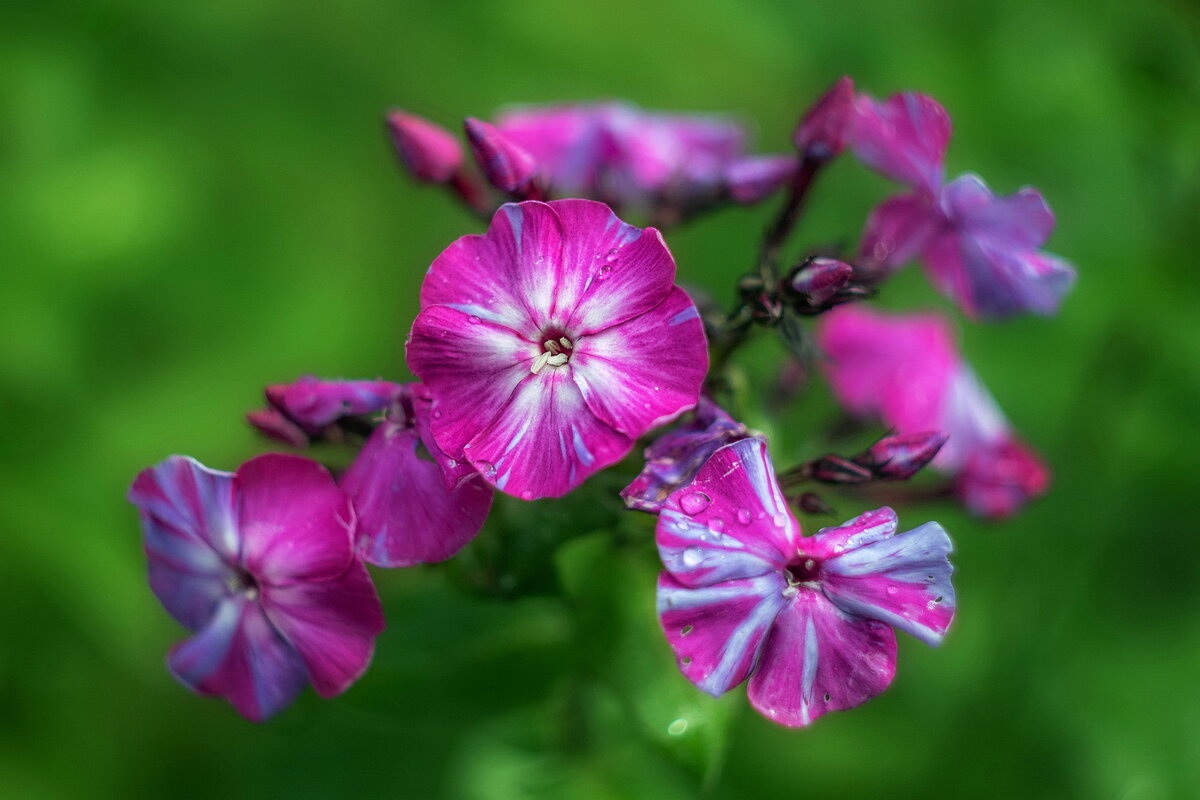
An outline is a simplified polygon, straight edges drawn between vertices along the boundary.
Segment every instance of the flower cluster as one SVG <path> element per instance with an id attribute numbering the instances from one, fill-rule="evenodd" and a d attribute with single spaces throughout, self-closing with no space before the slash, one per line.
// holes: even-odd
<path id="1" fill-rule="evenodd" d="M 748 701 L 767 718 L 787 726 L 807 725 L 829 711 L 855 707 L 887 688 L 896 672 L 896 630 L 939 645 L 954 618 L 950 538 L 935 521 L 898 533 L 897 514 L 886 506 L 805 537 L 794 512 L 832 513 L 810 482 L 859 498 L 878 482 L 904 487 L 928 464 L 950 481 L 944 489 L 979 517 L 1009 516 L 1048 488 L 1049 470 L 1018 437 L 960 354 L 948 321 L 932 314 L 884 315 L 861 307 L 906 260 L 921 258 L 935 283 L 973 319 L 1055 311 L 1075 275 L 1068 263 L 1040 251 L 1054 220 L 1035 189 L 998 198 L 973 174 L 944 184 L 942 160 L 951 129 L 946 111 L 929 97 L 907 93 L 876 102 L 843 77 L 799 119 L 788 155 L 747 155 L 743 127 L 722 117 L 652 113 L 618 102 L 513 109 L 488 122 L 466 119 L 473 171 L 454 135 L 407 111 L 388 114 L 387 125 L 400 160 L 417 181 L 446 187 L 473 212 L 490 219 L 486 232 L 462 236 L 433 259 L 420 288 L 420 309 L 407 338 L 407 365 L 418 381 L 300 379 L 265 389 L 266 406 L 246 415 L 251 425 L 273 440 L 301 450 L 318 441 L 356 452 L 336 477 L 315 461 L 295 455 L 260 455 L 228 474 L 176 455 L 138 475 L 128 496 L 141 515 L 151 588 L 168 612 L 195 634 L 172 650 L 167 663 L 178 680 L 196 692 L 226 697 L 243 716 L 260 722 L 286 706 L 309 683 L 324 697 L 341 693 L 366 670 L 384 619 L 367 566 L 397 568 L 449 560 L 484 530 L 496 491 L 525 502 L 594 489 L 588 479 L 606 467 L 626 471 L 625 506 L 652 515 L 662 572 L 658 582 L 658 616 L 682 676 L 713 696 L 748 680 Z M 767 437 L 730 414 L 753 405 L 737 393 L 737 354 L 759 329 L 777 329 L 791 355 L 781 372 L 812 376 L 818 361 L 843 409 L 864 424 L 879 421 L 890 430 L 856 455 L 825 454 L 776 474 Z M 676 261 L 658 228 L 623 222 L 626 211 L 667 227 L 730 203 L 755 203 L 786 190 L 749 274 L 733 277 L 735 306 L 727 313 L 676 285 Z M 789 264 L 784 254 L 817 176 L 843 152 L 909 189 L 872 210 L 857 254 L 817 245 Z"/>

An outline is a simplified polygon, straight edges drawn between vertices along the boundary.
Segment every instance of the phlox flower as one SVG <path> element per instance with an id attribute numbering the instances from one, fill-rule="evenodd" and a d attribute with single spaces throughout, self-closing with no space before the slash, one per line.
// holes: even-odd
<path id="1" fill-rule="evenodd" d="M 674 282 L 675 262 L 657 230 L 635 228 L 620 221 L 606 205 L 586 200 L 563 200 L 546 203 L 532 201 L 502 206 L 484 235 L 462 236 L 434 260 L 421 287 L 421 311 L 413 324 L 407 347 L 408 366 L 424 383 L 432 400 L 429 426 L 437 445 L 449 458 L 468 461 L 493 487 L 525 499 L 562 495 L 628 452 L 636 438 L 695 405 L 707 367 L 707 345 L 697 308 Z"/>
<path id="2" fill-rule="evenodd" d="M 997 198 L 979 176 L 967 173 L 943 185 L 943 161 L 951 130 L 950 118 L 938 103 L 925 95 L 904 92 L 881 102 L 862 94 L 856 99 L 852 146 L 857 157 L 874 170 L 909 187 L 910 191 L 888 198 L 871 212 L 860 248 L 860 257 L 877 268 L 893 269 L 916 257 L 923 261 L 931 281 L 973 318 L 1000 318 L 1027 312 L 1052 315 L 1076 279 L 1073 265 L 1040 249 L 1054 228 L 1054 216 L 1041 194 L 1031 186 Z"/>
<path id="3" fill-rule="evenodd" d="M 861 417 L 877 417 L 902 435 L 941 430 L 949 437 L 930 465 L 953 478 L 955 491 L 972 513 L 993 518 L 1009 515 L 1046 490 L 1049 480 L 1048 469 L 1015 435 L 999 407 L 969 365 L 960 357 L 951 328 L 942 318 L 932 315 L 888 315 L 846 305 L 822 317 L 817 333 L 818 344 L 826 357 L 823 363 L 838 401 L 851 413 Z"/>
<path id="4" fill-rule="evenodd" d="M 140 511 L 152 590 L 169 613 L 196 635 L 171 649 L 167 666 L 179 681 L 197 693 L 224 697 L 246 718 L 260 722 L 288 705 L 309 682 L 323 698 L 340 694 L 368 667 L 376 635 L 384 628 L 382 609 L 370 578 L 354 549 L 355 515 L 348 499 L 323 466 L 296 456 L 269 454 L 250 460 L 233 473 L 211 470 L 189 458 L 174 456 L 136 476 L 128 498 Z"/>
<path id="5" fill-rule="evenodd" d="M 657 522 L 657 544 L 666 571 L 659 577 L 657 603 L 660 621 L 683 674 L 702 690 L 717 697 L 748 678 L 748 700 L 768 719 L 790 726 L 806 725 L 827 712 L 855 707 L 886 689 L 895 675 L 896 628 L 934 646 L 940 643 L 956 609 L 948 535 L 934 522 L 897 534 L 897 519 L 890 507 L 876 510 L 804 538 L 778 486 L 765 442 L 747 438 L 716 450 L 691 484 L 668 497 Z"/>

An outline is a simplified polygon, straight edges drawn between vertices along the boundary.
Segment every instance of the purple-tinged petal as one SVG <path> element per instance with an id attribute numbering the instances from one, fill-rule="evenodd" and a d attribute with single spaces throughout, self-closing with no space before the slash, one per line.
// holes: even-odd
<path id="1" fill-rule="evenodd" d="M 934 467 L 944 472 L 954 472 L 962 468 L 973 453 L 999 446 L 1010 437 L 1010 425 L 994 398 L 984 386 L 973 369 L 963 362 L 951 373 L 941 405 L 941 427 L 950 437 L 933 462 Z"/>
<path id="2" fill-rule="evenodd" d="M 437 444 L 431 429 L 433 401 L 427 387 L 419 383 L 410 384 L 410 394 L 413 410 L 413 423 L 421 443 L 433 459 L 440 467 L 446 491 L 452 493 L 469 482 L 478 480 L 478 472 L 464 459 L 451 457 Z"/>
<path id="3" fill-rule="evenodd" d="M 656 539 L 662 563 L 675 579 L 689 587 L 707 586 L 717 582 L 758 576 L 772 570 L 782 570 L 796 551 L 800 538 L 800 530 L 779 488 L 765 443 L 757 439 L 745 439 L 718 449 L 702 467 L 691 484 L 669 496 L 664 504 L 658 522 Z"/>
<path id="4" fill-rule="evenodd" d="M 872 169 L 895 181 L 932 192 L 936 190 L 942 179 L 944 154 L 951 132 L 951 122 L 944 108 L 929 96 L 909 92 L 894 95 L 881 102 L 867 95 L 859 95 L 855 102 L 856 110 L 852 140 L 852 147 L 857 158 Z"/>
<path id="5" fill-rule="evenodd" d="M 264 392 L 269 404 L 282 413 L 290 420 L 310 432 L 317 432 L 344 416 L 369 414 L 386 409 L 401 397 L 402 386 L 392 382 L 377 380 L 322 380 L 312 376 L 304 376 L 292 383 L 268 386 Z"/>
<path id="6" fill-rule="evenodd" d="M 366 568 L 355 559 L 343 574 L 330 580 L 298 583 L 282 587 L 268 586 L 263 588 L 262 605 L 272 623 L 291 643 L 307 667 L 308 676 L 318 694 L 324 697 L 331 697 L 341 693 L 364 672 L 372 657 L 375 637 L 385 628 L 382 607 Z"/>
<path id="7" fill-rule="evenodd" d="M 547 368 L 536 374 L 527 373 L 502 411 L 464 449 L 466 456 L 487 482 L 503 492 L 525 499 L 561 496 L 575 488 L 593 473 L 619 460 L 631 449 L 633 441 L 601 421 L 590 411 L 567 371 L 561 368 Z"/>
<path id="8" fill-rule="evenodd" d="M 463 125 L 476 162 L 490 183 L 503 192 L 515 192 L 527 186 L 536 172 L 537 164 L 529 152 L 492 125 L 473 118 L 468 118 Z"/>
<path id="9" fill-rule="evenodd" d="M 855 548 L 862 547 L 895 535 L 898 525 L 898 520 L 894 510 L 889 507 L 883 507 L 863 514 L 838 526 L 821 528 L 816 535 L 802 540 L 803 554 L 823 560 Z"/>
<path id="10" fill-rule="evenodd" d="M 490 508 L 493 493 L 477 475 L 452 491 L 448 490 L 441 465 L 418 454 L 420 439 L 416 429 L 386 419 L 375 430 L 341 480 L 341 484 L 353 503 L 358 519 L 358 551 L 367 562 L 384 567 L 397 567 L 445 560 L 456 553 L 479 532 Z"/>
<path id="11" fill-rule="evenodd" d="M 682 289 L 674 287 L 662 303 L 642 315 L 578 340 L 570 361 L 572 375 L 591 411 L 605 423 L 634 439 L 696 405 L 708 365 L 707 344 L 701 319 L 695 305 Z"/>
<path id="12" fill-rule="evenodd" d="M 844 149 L 853 127 L 855 117 L 853 80 L 847 76 L 843 76 L 806 112 L 793 134 L 793 141 L 797 149 L 804 157 L 815 160 L 827 160 L 840 154 Z"/>
<path id="13" fill-rule="evenodd" d="M 520 382 L 530 374 L 530 366 L 541 347 L 523 339 L 510 329 L 472 316 L 466 311 L 440 305 L 424 307 L 414 322 L 407 345 L 407 365 L 422 381 L 434 398 L 429 414 L 431 431 L 439 446 L 449 458 L 462 459 L 464 446 L 491 422 L 504 407 Z"/>
<path id="14" fill-rule="evenodd" d="M 602 123 L 602 116 L 594 106 L 566 106 L 562 107 L 534 107 L 513 109 L 498 116 L 495 126 L 509 139 L 532 155 L 541 173 L 559 194 L 586 195 L 595 191 L 600 171 L 615 151 L 611 135 Z"/>
<path id="15" fill-rule="evenodd" d="M 279 442 L 298 448 L 306 447 L 310 442 L 309 434 L 276 408 L 252 410 L 246 414 L 247 422 L 261 433 Z"/>
<path id="16" fill-rule="evenodd" d="M 210 621 L 198 634 L 173 648 L 168 657 L 168 666 L 177 679 L 190 689 L 200 694 L 225 697 L 243 717 L 255 722 L 262 722 L 291 703 L 308 682 L 308 672 L 299 654 L 270 623 L 259 604 L 239 596 L 223 602 Z"/>
<path id="17" fill-rule="evenodd" d="M 459 142 L 449 131 L 421 117 L 397 110 L 389 113 L 386 118 L 388 133 L 402 162 L 411 174 L 419 181 L 442 183 L 449 181 L 460 168 L 463 156 Z"/>
<path id="18" fill-rule="evenodd" d="M 792 155 L 744 156 L 731 162 L 725 169 L 725 182 L 730 195 L 737 203 L 749 205 L 759 202 L 772 194 L 788 182 L 798 167 L 797 158 Z"/>
<path id="19" fill-rule="evenodd" d="M 242 563 L 260 583 L 281 585 L 293 582 L 328 579 L 344 573 L 353 559 L 354 512 L 347 497 L 324 467 L 314 461 L 290 455 L 265 454 L 240 465 L 235 477 L 239 501 L 238 527 L 242 537 Z"/>
<path id="20" fill-rule="evenodd" d="M 852 708 L 881 693 L 892 681 L 895 671 L 896 639 L 893 631 L 887 624 L 842 612 L 820 592 L 801 587 L 792 601 L 777 615 L 748 686 L 748 699 L 755 709 L 772 721 L 789 726 L 805 726 L 827 712 Z"/>
<path id="21" fill-rule="evenodd" d="M 920 192 L 892 196 L 874 208 L 869 216 L 859 249 L 860 258 L 878 268 L 895 269 L 918 256 L 945 222 L 928 193 Z"/>
<path id="22" fill-rule="evenodd" d="M 690 483 L 708 458 L 721 446 L 754 435 L 706 396 L 701 395 L 696 406 L 694 419 L 655 439 L 644 452 L 646 464 L 642 471 L 620 494 L 629 508 L 658 513 L 670 493 Z"/>
<path id="23" fill-rule="evenodd" d="M 549 204 L 560 219 L 565 233 L 560 261 L 556 266 L 562 276 L 557 283 L 558 297 L 555 309 L 567 329 L 577 336 L 589 335 L 643 314 L 659 305 L 671 291 L 676 271 L 674 259 L 660 233 L 654 228 L 639 229 L 621 222 L 606 205 L 585 200 L 560 200 Z"/>
<path id="24" fill-rule="evenodd" d="M 850 537 L 844 551 L 824 561 L 821 570 L 821 588 L 832 602 L 844 611 L 890 624 L 932 646 L 939 645 L 954 616 L 955 594 L 951 581 L 952 567 L 948 559 L 953 544 L 944 530 L 937 522 L 929 522 L 910 531 L 877 537 L 874 541 L 855 541 L 861 537 Z M 858 519 L 845 524 L 854 527 Z"/>
<path id="25" fill-rule="evenodd" d="M 144 545 L 149 564 L 149 577 L 152 590 L 169 613 L 188 629 L 198 630 L 208 622 L 220 601 L 227 595 L 227 581 L 234 575 L 240 547 L 235 510 L 233 474 L 208 469 L 191 458 L 174 456 L 138 474 L 129 492 L 129 499 L 139 510 L 144 536 Z"/>
<path id="26" fill-rule="evenodd" d="M 969 231 L 973 237 L 990 240 L 993 245 L 1013 249 L 1035 249 L 1041 246 L 1052 233 L 1055 223 L 1054 215 L 1039 191 L 1032 187 L 1025 187 L 1006 197 L 996 197 L 980 177 L 973 174 L 964 174 L 942 188 L 937 201 L 943 214 Z"/>
<path id="27" fill-rule="evenodd" d="M 772 572 L 750 579 L 728 581 L 700 588 L 690 588 L 678 582 L 667 573 L 660 574 L 657 592 L 657 609 L 662 627 L 683 674 L 700 689 L 714 696 L 719 696 L 745 679 L 758 659 L 762 644 L 776 616 L 785 604 L 786 581 L 778 572 Z"/>
<path id="28" fill-rule="evenodd" d="M 970 511 L 977 516 L 998 519 L 1013 515 L 1030 501 L 1046 492 L 1050 482 L 1050 471 L 1036 454 L 1022 443 L 1006 436 L 1003 440 L 988 446 L 978 448 L 967 457 L 964 467 L 955 484 L 955 491 Z"/>

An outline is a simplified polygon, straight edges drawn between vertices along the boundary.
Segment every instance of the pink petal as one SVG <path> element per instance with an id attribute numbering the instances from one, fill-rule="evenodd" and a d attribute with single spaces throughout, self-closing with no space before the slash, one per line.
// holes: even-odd
<path id="1" fill-rule="evenodd" d="M 591 411 L 607 424 L 634 439 L 669 420 L 696 404 L 708 366 L 708 350 L 702 322 L 695 305 L 682 289 L 674 287 L 662 303 L 642 315 L 578 340 L 570 361 L 572 375 Z"/>
<path id="2" fill-rule="evenodd" d="M 416 430 L 387 419 L 377 427 L 343 477 L 341 485 L 353 502 L 358 519 L 358 550 L 364 559 L 379 566 L 395 567 L 446 560 L 456 553 L 480 531 L 491 505 L 492 492 L 477 475 L 454 490 L 448 490 L 441 465 L 418 454 L 420 439 Z"/>
<path id="3" fill-rule="evenodd" d="M 979 447 L 967 456 L 964 467 L 955 484 L 955 491 L 969 510 L 977 516 L 1000 519 L 1014 514 L 1030 501 L 1046 492 L 1050 482 L 1050 470 L 1034 452 L 1022 443 L 1006 434 L 1002 439 L 987 446 Z"/>
<path id="4" fill-rule="evenodd" d="M 242 536 L 242 563 L 260 583 L 279 584 L 328 578 L 343 574 L 353 559 L 354 512 L 348 499 L 325 468 L 313 461 L 292 455 L 268 454 L 249 460 L 239 467 L 235 477 L 240 504 L 238 526 Z"/>
<path id="5" fill-rule="evenodd" d="M 407 345 L 407 365 L 420 378 L 434 398 L 430 412 L 430 427 L 439 447 L 451 458 L 462 459 L 464 446 L 491 422 L 505 405 L 521 380 L 528 376 L 533 359 L 541 350 L 541 346 L 520 338 L 510 329 L 446 306 L 434 305 L 423 309 L 414 322 Z"/>
<path id="6" fill-rule="evenodd" d="M 450 132 L 424 118 L 397 110 L 389 113 L 386 118 L 388 131 L 401 161 L 417 180 L 436 183 L 448 182 L 462 165 L 462 151 L 458 141 Z"/>
<path id="7" fill-rule="evenodd" d="M 993 244 L 1014 249 L 1035 249 L 1041 246 L 1054 230 L 1055 217 L 1043 197 L 1034 187 L 1025 187 L 1008 196 L 996 197 L 980 177 L 973 174 L 964 174 L 942 188 L 938 201 L 945 215 L 966 229 L 976 238 L 990 240 Z"/>
<path id="8" fill-rule="evenodd" d="M 897 195 L 887 199 L 873 209 L 869 217 L 859 250 L 860 258 L 888 269 L 898 268 L 919 255 L 931 238 L 945 222 L 934 206 L 931 195 L 923 193 Z"/>
<path id="9" fill-rule="evenodd" d="M 464 447 L 467 457 L 484 478 L 496 488 L 523 499 L 561 496 L 577 486 L 593 473 L 619 460 L 632 448 L 632 440 L 599 420 L 590 411 L 567 371 L 562 368 L 549 367 L 536 374 L 527 374 L 499 415 Z"/>
<path id="10" fill-rule="evenodd" d="M 431 428 L 433 400 L 427 386 L 418 383 L 410 384 L 411 389 L 410 394 L 413 410 L 413 423 L 421 443 L 436 463 L 440 466 L 444 484 L 447 492 L 453 492 L 468 482 L 477 480 L 478 474 L 467 460 L 449 457 L 435 441 Z"/>
<path id="11" fill-rule="evenodd" d="M 268 386 L 265 391 L 268 402 L 292 421 L 311 432 L 317 432 L 344 416 L 369 414 L 386 409 L 398 400 L 402 392 L 402 386 L 393 382 L 373 380 L 322 380 L 312 376 L 305 376 L 292 383 Z"/>
<path id="12" fill-rule="evenodd" d="M 785 603 L 783 591 L 787 583 L 778 572 L 771 572 L 755 578 L 729 581 L 700 588 L 689 588 L 678 582 L 667 573 L 662 573 L 658 581 L 657 608 L 663 630 L 676 656 L 680 671 L 699 688 L 716 697 L 745 680 L 759 656 L 761 645 L 776 616 Z"/>
<path id="13" fill-rule="evenodd" d="M 308 433 L 289 419 L 277 409 L 273 408 L 252 410 L 246 414 L 247 422 L 263 434 L 277 441 L 293 447 L 302 448 L 307 446 L 310 442 Z"/>
<path id="14" fill-rule="evenodd" d="M 178 680 L 196 693 L 225 697 L 243 717 L 255 722 L 262 722 L 291 703 L 309 680 L 307 670 L 299 654 L 270 623 L 260 606 L 239 596 L 228 600 L 219 607 L 206 627 L 195 636 L 173 648 L 168 657 L 168 666 Z"/>
<path id="15" fill-rule="evenodd" d="M 572 199 L 551 202 L 565 232 L 558 268 L 556 316 L 574 336 L 589 335 L 637 317 L 658 306 L 671 291 L 675 275 L 675 262 L 660 233 L 654 228 L 639 229 L 625 224 L 603 203 Z"/>
<path id="16" fill-rule="evenodd" d="M 533 156 L 542 174 L 559 194 L 582 196 L 595 191 L 600 171 L 610 157 L 613 147 L 611 135 L 602 124 L 602 117 L 596 106 L 564 106 L 560 107 L 534 107 L 515 109 L 498 116 L 496 125 L 506 136 Z"/>
<path id="17" fill-rule="evenodd" d="M 851 78 L 843 76 L 830 87 L 806 113 L 793 133 L 793 142 L 799 152 L 809 159 L 824 160 L 837 156 L 842 152 L 853 128 L 855 115 L 854 102 L 854 86 Z"/>
<path id="18" fill-rule="evenodd" d="M 533 156 L 524 148 L 495 127 L 478 119 L 467 118 L 464 124 L 465 130 L 475 161 L 489 182 L 501 191 L 511 193 L 526 187 L 532 179 L 538 166 Z"/>
<path id="19" fill-rule="evenodd" d="M 842 552 L 823 561 L 820 585 L 828 598 L 843 611 L 885 622 L 933 646 L 940 643 L 954 615 L 955 593 L 951 581 L 952 567 L 947 558 L 953 546 L 943 528 L 933 521 L 905 533 L 894 534 L 895 518 L 893 513 L 890 530 L 883 532 L 857 532 L 848 539 Z M 869 514 L 830 531 L 828 535 L 836 536 L 847 530 L 854 531 Z"/>
<path id="20" fill-rule="evenodd" d="M 129 501 L 138 507 L 143 529 L 151 588 L 169 613 L 189 629 L 197 630 L 206 624 L 226 594 L 226 580 L 233 576 L 239 553 L 239 540 L 235 514 L 232 474 L 208 469 L 191 458 L 174 456 L 138 475 L 129 491 Z"/>
<path id="21" fill-rule="evenodd" d="M 852 708 L 882 692 L 892 681 L 895 670 L 896 641 L 894 632 L 887 624 L 843 613 L 818 591 L 801 588 L 792 601 L 777 616 L 748 686 L 748 699 L 755 709 L 769 719 L 786 726 L 803 726 L 830 711 Z"/>
<path id="22" fill-rule="evenodd" d="M 271 622 L 291 643 L 302 658 L 314 687 L 322 697 L 331 697 L 341 693 L 364 672 L 371 660 L 375 638 L 384 628 L 382 608 L 366 568 L 355 559 L 343 574 L 330 580 L 263 587 L 262 603 Z"/>
<path id="23" fill-rule="evenodd" d="M 781 571 L 796 552 L 800 531 L 780 491 L 764 442 L 757 439 L 745 439 L 718 449 L 703 466 L 691 484 L 669 496 L 664 504 L 658 521 L 656 539 L 663 565 L 676 580 L 688 587 L 708 586 L 718 582 L 759 576 L 772 570 Z"/>
<path id="24" fill-rule="evenodd" d="M 753 204 L 759 202 L 772 194 L 787 183 L 798 168 L 797 158 L 793 155 L 769 156 L 748 156 L 733 161 L 725 168 L 725 182 L 730 195 L 738 204 Z"/>
<path id="25" fill-rule="evenodd" d="M 907 92 L 894 95 L 881 102 L 863 94 L 857 98 L 852 147 L 857 158 L 869 167 L 894 180 L 918 188 L 935 191 L 941 182 L 944 155 L 951 132 L 951 122 L 944 108 L 929 96 Z"/>

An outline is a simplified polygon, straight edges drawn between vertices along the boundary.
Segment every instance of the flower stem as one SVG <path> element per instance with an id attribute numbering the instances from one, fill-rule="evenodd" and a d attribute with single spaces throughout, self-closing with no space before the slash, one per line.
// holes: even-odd
<path id="1" fill-rule="evenodd" d="M 764 236 L 759 258 L 759 271 L 768 286 L 774 286 L 779 274 L 779 258 L 782 247 L 798 222 L 814 177 L 825 163 L 824 159 L 804 158 L 794 173 L 789 188 L 788 198 Z"/>

